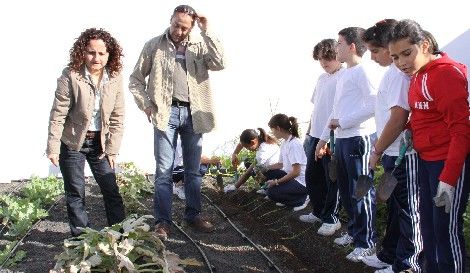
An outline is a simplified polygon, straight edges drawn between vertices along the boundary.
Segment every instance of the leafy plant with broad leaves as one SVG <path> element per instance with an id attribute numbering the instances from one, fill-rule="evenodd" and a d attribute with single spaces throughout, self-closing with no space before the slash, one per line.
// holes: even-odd
<path id="1" fill-rule="evenodd" d="M 120 163 L 119 166 L 121 170 L 117 175 L 117 182 L 127 213 L 135 213 L 144 211 L 146 208 L 144 204 L 140 200 L 144 197 L 152 195 L 154 191 L 153 189 L 153 185 L 147 177 L 145 173 L 138 168 L 137 168 L 135 164 L 131 162 L 125 163 Z"/>
<path id="2" fill-rule="evenodd" d="M 0 195 L 0 217 L 2 220 L 2 224 L 8 227 L 8 231 L 6 234 L 7 236 L 16 237 L 20 237 L 24 235 L 32 226 L 38 219 L 46 217 L 48 215 L 46 211 L 40 207 L 37 202 L 32 202 L 28 199 L 9 195 Z"/>
<path id="3" fill-rule="evenodd" d="M 169 272 L 170 266 L 167 261 L 165 247 L 161 241 L 154 233 L 149 231 L 150 227 L 145 221 L 154 217 L 148 215 L 142 216 L 138 219 L 136 215 L 130 215 L 127 219 L 122 222 L 98 231 L 88 228 L 84 229 L 84 233 L 77 237 L 64 240 L 63 252 L 56 256 L 56 264 L 51 273 L 67 272 L 74 273 L 78 272 L 82 273 L 91 272 Z"/>
<path id="4" fill-rule="evenodd" d="M 54 203 L 58 196 L 64 193 L 63 181 L 53 176 L 43 179 L 36 176 L 32 176 L 30 184 L 29 182 L 21 191 L 21 195 L 28 199 L 32 202 L 38 203 L 39 206 L 45 207 L 50 205 Z"/>
<path id="5" fill-rule="evenodd" d="M 12 241 L 7 244 L 6 244 L 4 249 L 0 252 L 0 265 L 2 265 L 8 257 L 13 249 L 17 242 L 18 241 Z M 7 267 L 13 266 L 23 259 L 26 255 L 26 251 L 17 251 L 13 256 L 8 259 L 8 263 L 7 261 L 4 266 Z"/>

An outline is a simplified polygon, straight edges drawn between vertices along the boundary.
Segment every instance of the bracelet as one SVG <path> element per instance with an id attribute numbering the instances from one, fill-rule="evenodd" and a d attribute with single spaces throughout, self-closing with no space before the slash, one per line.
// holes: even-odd
<path id="1" fill-rule="evenodd" d="M 278 180 L 279 179 L 275 179 L 274 181 L 276 186 L 278 186 L 279 185 Z"/>

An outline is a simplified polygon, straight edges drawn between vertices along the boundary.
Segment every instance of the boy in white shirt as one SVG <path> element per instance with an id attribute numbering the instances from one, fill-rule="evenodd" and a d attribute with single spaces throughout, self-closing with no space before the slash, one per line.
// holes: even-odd
<path id="1" fill-rule="evenodd" d="M 319 160 L 315 160 L 315 148 L 320 139 L 324 129 L 328 125 L 333 106 L 336 89 L 336 83 L 343 69 L 341 63 L 336 60 L 336 46 L 337 42 L 333 39 L 325 39 L 315 45 L 313 53 L 313 58 L 319 62 L 325 72 L 318 79 L 311 101 L 314 106 L 312 113 L 308 132 L 305 138 L 304 147 L 307 158 L 306 173 L 305 177 L 307 190 L 312 204 L 312 212 L 298 217 L 301 221 L 310 223 L 323 222 L 317 233 L 328 237 L 342 226 L 338 218 L 339 204 L 339 197 L 337 183 L 331 181 L 328 172 L 328 167 L 330 160 L 330 155 L 325 155 Z"/>
<path id="2" fill-rule="evenodd" d="M 361 63 L 363 54 L 368 50 L 361 38 L 364 29 L 356 27 L 348 27 L 338 32 L 337 61 L 345 62 L 347 66 L 337 83 L 333 109 L 330 119 L 329 125 L 325 128 L 316 150 L 316 157 L 321 157 L 324 153 L 330 129 L 335 130 L 336 139 L 335 148 L 335 154 L 338 159 L 337 180 L 342 204 L 349 216 L 348 233 L 334 240 L 337 245 L 346 245 L 353 243 L 355 248 L 346 258 L 357 263 L 364 257 L 375 253 L 376 236 L 375 227 L 376 206 L 375 199 L 375 190 L 373 186 L 362 199 L 357 199 L 353 196 L 359 175 L 368 175 L 368 160 L 375 134 L 374 110 L 377 91 L 370 78 L 369 73 Z"/>

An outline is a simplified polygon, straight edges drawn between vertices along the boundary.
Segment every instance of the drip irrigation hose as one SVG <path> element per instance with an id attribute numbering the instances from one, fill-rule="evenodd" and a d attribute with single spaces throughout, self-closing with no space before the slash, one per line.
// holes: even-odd
<path id="1" fill-rule="evenodd" d="M 208 196 L 202 193 L 201 194 L 202 196 L 207 199 L 209 203 L 217 209 L 224 219 L 226 219 L 237 232 L 241 235 L 243 239 L 249 242 L 257 251 L 261 253 L 261 254 L 268 262 L 268 266 L 271 270 L 275 269 L 277 272 L 282 273 L 282 272 L 270 258 L 262 251 L 260 247 L 256 244 L 241 231 L 229 218 Z"/>
<path id="2" fill-rule="evenodd" d="M 187 238 L 193 243 L 200 253 L 204 260 L 208 268 L 209 272 L 213 273 L 216 269 L 209 261 L 205 253 L 194 239 L 188 234 L 178 225 L 176 223 L 172 222 L 173 225 Z"/>
<path id="3" fill-rule="evenodd" d="M 31 232 L 34 228 L 36 228 L 43 219 L 39 219 L 39 220 L 35 222 L 27 232 L 27 233 L 22 236 L 20 240 L 17 241 L 17 242 L 8 255 L 0 266 L 0 269 L 4 268 L 3 267 L 11 257 L 18 247 L 22 242 Z M 63 195 L 55 201 L 49 208 L 47 211 L 48 216 L 50 211 L 50 210 L 58 204 L 64 197 L 64 195 Z"/>

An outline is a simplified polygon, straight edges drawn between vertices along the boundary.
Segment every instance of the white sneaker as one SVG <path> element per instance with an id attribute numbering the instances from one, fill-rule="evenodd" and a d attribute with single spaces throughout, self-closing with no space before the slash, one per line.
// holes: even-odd
<path id="1" fill-rule="evenodd" d="M 375 247 L 367 248 L 363 248 L 357 247 L 350 253 L 346 256 L 347 259 L 354 262 L 360 262 L 364 257 L 369 256 L 375 253 Z"/>
<path id="2" fill-rule="evenodd" d="M 255 192 L 259 194 L 266 195 L 267 194 L 265 189 L 260 189 Z"/>
<path id="3" fill-rule="evenodd" d="M 176 194 L 181 200 L 185 200 L 185 197 L 184 186 L 180 186 L 182 187 L 176 187 Z M 173 191 L 175 194 L 175 189 Z"/>
<path id="4" fill-rule="evenodd" d="M 346 233 L 345 233 L 340 237 L 336 238 L 334 241 L 334 243 L 340 246 L 346 246 L 352 243 L 353 243 L 353 237 Z"/>
<path id="5" fill-rule="evenodd" d="M 302 210 L 306 208 L 310 200 L 308 195 L 304 203 L 301 205 L 293 208 L 293 211 L 298 211 Z"/>
<path id="6" fill-rule="evenodd" d="M 285 206 L 285 204 L 278 202 L 277 201 L 276 206 L 283 207 Z"/>
<path id="7" fill-rule="evenodd" d="M 227 192 L 235 191 L 236 189 L 235 185 L 233 184 L 229 185 L 228 185 L 224 187 L 224 193 L 229 193 Z"/>
<path id="8" fill-rule="evenodd" d="M 375 273 L 393 273 L 394 271 L 392 270 L 392 266 L 388 266 L 387 268 L 376 270 Z"/>
<path id="9" fill-rule="evenodd" d="M 392 266 L 391 265 L 382 261 L 378 258 L 376 254 L 373 255 L 364 257 L 362 260 L 362 262 L 371 267 L 382 269 L 386 267 Z"/>
<path id="10" fill-rule="evenodd" d="M 311 213 L 308 214 L 299 216 L 299 220 L 303 222 L 309 223 L 313 223 L 312 224 L 317 222 L 321 222 L 321 219 L 317 217 Z"/>
<path id="11" fill-rule="evenodd" d="M 324 236 L 330 236 L 334 234 L 335 232 L 341 228 L 341 224 L 339 221 L 336 223 L 323 223 L 321 227 L 318 229 L 317 233 Z"/>

